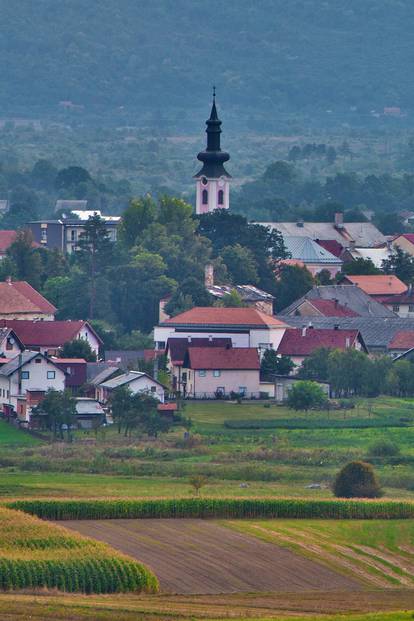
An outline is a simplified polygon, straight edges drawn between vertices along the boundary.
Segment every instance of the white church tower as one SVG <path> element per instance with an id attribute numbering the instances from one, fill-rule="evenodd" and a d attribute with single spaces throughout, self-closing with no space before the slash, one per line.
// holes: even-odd
<path id="1" fill-rule="evenodd" d="M 195 175 L 196 181 L 196 214 L 202 214 L 212 212 L 216 209 L 222 208 L 229 209 L 229 182 L 231 177 L 224 167 L 224 163 L 230 159 L 229 153 L 221 151 L 220 145 L 221 123 L 218 117 L 215 100 L 215 87 L 213 90 L 213 102 L 210 117 L 206 122 L 207 127 L 206 131 L 207 135 L 207 149 L 197 154 L 197 159 L 203 163 L 201 170 Z"/>

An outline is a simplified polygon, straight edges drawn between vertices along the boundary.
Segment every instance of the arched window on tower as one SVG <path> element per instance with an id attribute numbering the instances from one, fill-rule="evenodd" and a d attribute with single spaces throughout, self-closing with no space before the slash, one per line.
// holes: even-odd
<path id="1" fill-rule="evenodd" d="M 208 192 L 205 188 L 202 192 L 202 203 L 203 205 L 207 205 L 208 203 Z"/>
<path id="2" fill-rule="evenodd" d="M 223 205 L 224 203 L 224 192 L 223 190 L 219 190 L 218 193 L 218 205 Z"/>

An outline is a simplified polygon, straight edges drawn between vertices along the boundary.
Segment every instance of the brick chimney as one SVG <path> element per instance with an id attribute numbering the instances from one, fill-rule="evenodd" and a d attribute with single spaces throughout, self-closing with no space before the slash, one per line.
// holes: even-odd
<path id="1" fill-rule="evenodd" d="M 207 263 L 205 267 L 205 272 L 204 270 L 205 276 L 204 283 L 206 288 L 210 287 L 214 285 L 214 267 L 211 263 Z"/>

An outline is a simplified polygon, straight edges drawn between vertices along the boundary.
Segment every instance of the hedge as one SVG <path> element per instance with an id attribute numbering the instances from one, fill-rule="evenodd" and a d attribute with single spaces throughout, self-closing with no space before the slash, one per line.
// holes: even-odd
<path id="1" fill-rule="evenodd" d="M 413 427 L 414 421 L 403 421 L 398 418 L 368 419 L 353 418 L 343 419 L 313 419 L 310 416 L 309 419 L 298 418 L 282 419 L 224 420 L 224 426 L 228 429 L 240 430 L 281 429 L 361 429 L 398 427 L 396 428 Z"/>
<path id="2" fill-rule="evenodd" d="M 367 500 L 343 500 L 339 499 L 325 500 L 291 499 L 246 499 L 183 498 L 185 499 L 132 500 L 20 500 L 9 502 L 6 506 L 12 509 L 18 509 L 42 518 L 57 520 L 80 519 L 152 518 L 214 518 L 229 519 L 246 518 L 250 519 L 271 518 L 297 518 L 358 519 L 402 519 L 414 517 L 414 503 L 409 501 Z"/>

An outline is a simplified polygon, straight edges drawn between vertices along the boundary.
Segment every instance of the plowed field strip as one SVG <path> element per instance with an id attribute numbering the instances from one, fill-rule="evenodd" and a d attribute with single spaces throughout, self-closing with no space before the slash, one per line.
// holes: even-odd
<path id="1" fill-rule="evenodd" d="M 154 571 L 160 582 L 163 593 L 204 594 L 246 592 L 333 590 L 354 591 L 363 588 L 357 580 L 337 573 L 332 569 L 277 545 L 262 541 L 250 535 L 236 532 L 210 521 L 186 519 L 176 520 L 170 519 L 144 520 L 101 520 L 65 521 L 64 525 L 81 533 L 103 541 L 143 562 Z"/>

